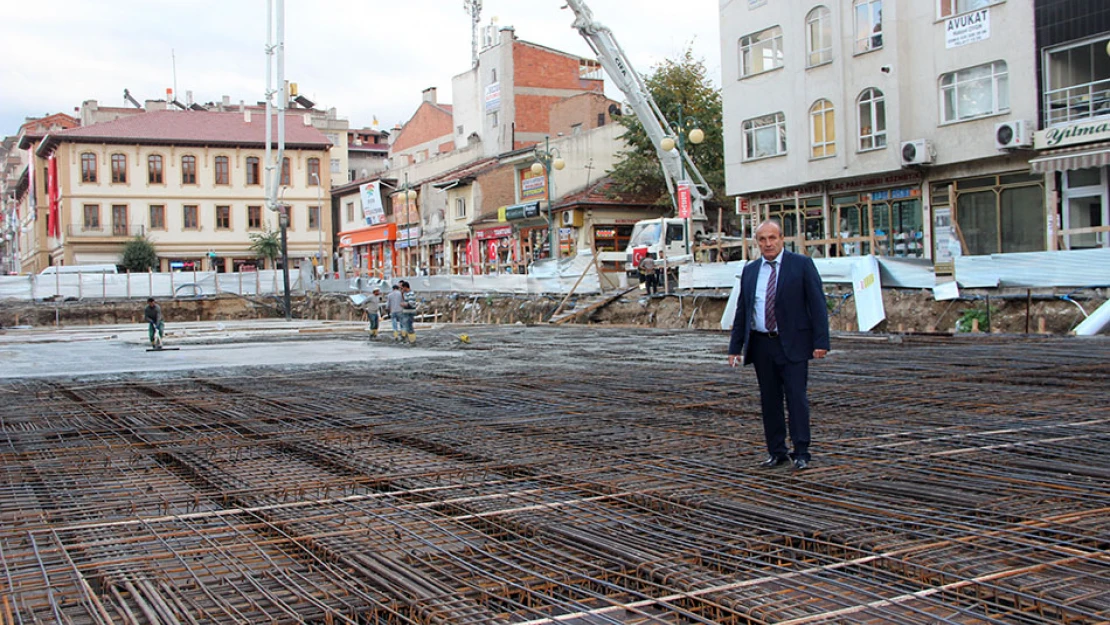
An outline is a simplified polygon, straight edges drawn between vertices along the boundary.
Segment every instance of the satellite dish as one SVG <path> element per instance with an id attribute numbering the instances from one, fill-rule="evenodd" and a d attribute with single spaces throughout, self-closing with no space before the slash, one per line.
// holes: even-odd
<path id="1" fill-rule="evenodd" d="M 610 117 L 613 118 L 619 117 L 623 115 L 621 108 L 618 104 L 613 103 L 609 105 L 608 110 Z"/>

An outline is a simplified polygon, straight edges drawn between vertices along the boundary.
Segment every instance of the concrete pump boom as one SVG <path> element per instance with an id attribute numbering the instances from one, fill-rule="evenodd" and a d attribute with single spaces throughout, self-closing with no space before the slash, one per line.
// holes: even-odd
<path id="1" fill-rule="evenodd" d="M 704 201 L 712 197 L 712 192 L 701 173 L 687 154 L 676 150 L 663 150 L 662 140 L 671 135 L 669 123 L 655 102 L 640 75 L 634 70 L 610 29 L 594 19 L 592 13 L 583 0 L 566 0 L 566 4 L 575 14 L 574 26 L 594 52 L 606 72 L 625 96 L 655 148 L 663 170 L 669 192 L 674 199 L 675 191 L 674 183 L 682 178 L 683 168 L 680 159 L 685 158 L 685 172 L 691 179 L 692 220 L 705 220 Z"/>

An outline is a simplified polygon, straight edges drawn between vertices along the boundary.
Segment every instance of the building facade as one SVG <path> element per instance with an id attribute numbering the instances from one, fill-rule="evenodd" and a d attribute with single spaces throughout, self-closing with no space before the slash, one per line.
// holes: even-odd
<path id="1" fill-rule="evenodd" d="M 737 207 L 755 219 L 780 218 L 791 248 L 815 256 L 872 254 L 931 259 L 936 263 L 950 263 L 954 254 L 984 254 L 1046 250 L 1053 246 L 1044 176 L 1030 169 L 1032 126 L 1038 118 L 1037 63 L 1033 3 L 1010 0 L 821 0 L 799 3 L 738 2 L 721 4 L 721 23 L 727 193 L 738 196 Z"/>
<path id="2" fill-rule="evenodd" d="M 20 245 L 24 273 L 33 273 L 54 265 L 119 264 L 124 245 L 138 235 L 153 242 L 161 271 L 188 270 L 240 271 L 256 269 L 260 261 L 251 249 L 252 235 L 279 229 L 277 215 L 266 207 L 265 116 L 246 110 L 240 113 L 164 110 L 129 116 L 76 129 L 21 136 L 19 147 L 30 155 L 34 173 L 22 202 L 25 207 L 35 206 L 44 227 L 31 227 Z M 290 262 L 331 257 L 331 210 L 326 210 L 330 183 L 330 140 L 314 127 L 308 115 L 287 115 L 284 161 L 280 173 L 281 202 L 289 207 L 288 246 Z"/>

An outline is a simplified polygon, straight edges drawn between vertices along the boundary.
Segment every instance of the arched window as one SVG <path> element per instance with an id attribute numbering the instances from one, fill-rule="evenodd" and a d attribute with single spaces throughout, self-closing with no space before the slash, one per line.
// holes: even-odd
<path id="1" fill-rule="evenodd" d="M 807 67 L 812 67 L 831 62 L 833 50 L 831 12 L 827 7 L 819 6 L 812 9 L 806 18 Z"/>
<path id="2" fill-rule="evenodd" d="M 859 150 L 863 151 L 882 148 L 886 146 L 885 98 L 882 92 L 874 88 L 867 88 L 861 94 L 858 100 L 859 122 Z"/>
<path id="3" fill-rule="evenodd" d="M 81 164 L 82 182 L 89 183 L 97 183 L 97 159 L 95 153 L 86 152 L 81 154 Z"/>
<path id="4" fill-rule="evenodd" d="M 148 155 L 148 183 L 153 184 L 161 184 L 164 182 L 163 169 L 163 156 L 156 154 Z"/>
<path id="5" fill-rule="evenodd" d="M 835 144 L 835 117 L 833 105 L 830 101 L 822 99 L 815 102 L 809 110 L 811 125 L 811 158 L 821 158 L 835 155 L 836 151 Z"/>
<path id="6" fill-rule="evenodd" d="M 116 153 L 111 155 L 111 183 L 127 183 L 127 156 L 121 153 Z"/>
<path id="7" fill-rule="evenodd" d="M 182 166 L 182 184 L 197 184 L 197 178 L 196 157 L 191 155 L 186 155 L 181 158 Z"/>
<path id="8" fill-rule="evenodd" d="M 230 183 L 229 168 L 229 158 L 226 156 L 216 156 L 214 160 L 214 183 L 218 185 L 226 185 Z"/>

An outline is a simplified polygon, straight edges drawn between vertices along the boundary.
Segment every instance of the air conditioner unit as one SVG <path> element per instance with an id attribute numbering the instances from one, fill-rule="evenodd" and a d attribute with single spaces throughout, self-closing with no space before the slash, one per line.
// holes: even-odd
<path id="1" fill-rule="evenodd" d="M 581 227 L 583 224 L 582 213 L 578 210 L 569 210 L 561 212 L 561 219 L 560 223 L 562 227 Z"/>
<path id="2" fill-rule="evenodd" d="M 918 140 L 907 141 L 902 143 L 900 153 L 902 166 L 924 165 L 934 163 L 934 150 L 931 142 L 924 139 L 916 139 Z"/>
<path id="3" fill-rule="evenodd" d="M 1031 122 L 1023 120 L 1016 120 L 996 124 L 995 129 L 995 138 L 996 148 L 1000 150 L 1004 150 L 1033 147 L 1033 128 Z"/>

